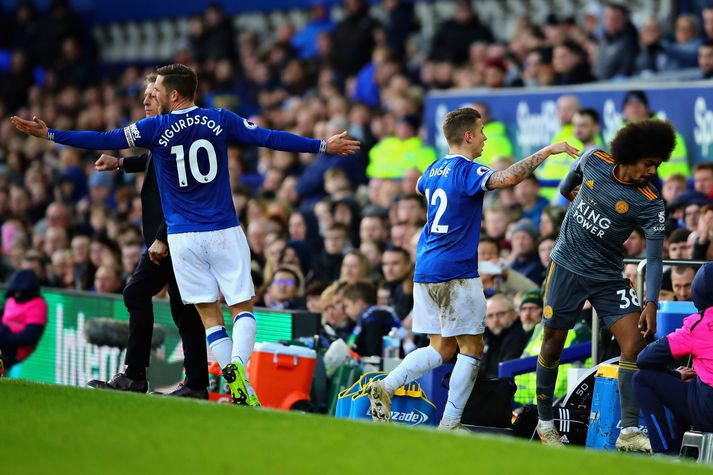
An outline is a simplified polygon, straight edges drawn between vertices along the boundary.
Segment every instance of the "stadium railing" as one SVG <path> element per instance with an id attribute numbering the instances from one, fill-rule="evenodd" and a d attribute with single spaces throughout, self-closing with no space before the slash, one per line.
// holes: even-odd
<path id="1" fill-rule="evenodd" d="M 536 370 L 538 355 L 529 357 L 506 361 L 499 363 L 498 377 L 503 378 L 507 378 L 526 373 L 534 372 Z M 565 364 L 577 361 L 584 361 L 590 357 L 592 347 L 590 343 L 586 342 L 573 345 L 564 349 L 560 358 L 560 363 Z"/>

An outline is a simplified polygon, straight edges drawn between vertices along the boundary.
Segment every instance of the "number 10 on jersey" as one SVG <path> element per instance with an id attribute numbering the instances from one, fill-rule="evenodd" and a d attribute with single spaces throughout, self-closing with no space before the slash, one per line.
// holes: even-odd
<path id="1" fill-rule="evenodd" d="M 447 208 L 447 196 L 444 190 L 440 188 L 437 188 L 431 197 L 430 189 L 426 189 L 426 201 L 429 206 L 438 206 L 431 228 L 432 233 L 444 234 L 448 232 L 449 225 L 444 224 L 440 224 L 440 221 Z"/>
<path id="2" fill-rule="evenodd" d="M 214 180 L 217 175 L 217 171 L 218 167 L 216 153 L 213 145 L 210 141 L 203 139 L 199 139 L 192 143 L 189 148 L 188 159 L 191 173 L 196 181 L 200 183 L 208 183 Z M 180 187 L 188 187 L 186 164 L 185 162 L 184 145 L 176 145 L 171 148 L 171 153 L 176 156 L 176 163 L 179 182 Z M 203 174 L 200 169 L 198 163 L 198 152 L 201 148 L 206 150 L 208 159 L 209 167 L 207 174 Z"/>

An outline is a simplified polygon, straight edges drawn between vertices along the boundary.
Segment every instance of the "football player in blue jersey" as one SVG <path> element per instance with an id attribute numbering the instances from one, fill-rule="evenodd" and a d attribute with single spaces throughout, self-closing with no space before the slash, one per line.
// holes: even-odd
<path id="1" fill-rule="evenodd" d="M 554 425 L 552 402 L 560 356 L 569 330 L 576 324 L 585 301 L 590 301 L 600 319 L 613 333 L 621 349 L 618 376 L 621 407 L 621 432 L 616 442 L 617 449 L 625 451 L 651 452 L 649 438 L 638 427 L 639 406 L 633 393 L 632 378 L 638 370 L 636 363 L 638 353 L 646 346 L 645 338 L 655 333 L 657 303 L 661 284 L 663 243 L 666 219 L 664 204 L 658 192 L 648 181 L 656 175 L 658 166 L 668 159 L 675 146 L 675 133 L 670 123 L 659 120 L 647 120 L 629 124 L 618 132 L 611 144 L 611 155 L 598 148 L 590 149 L 577 159 L 560 186 L 560 193 L 572 200 L 562 225 L 547 272 L 543 293 L 544 306 L 543 311 L 544 338 L 536 370 L 536 388 L 539 420 L 537 430 L 543 444 L 562 445 L 559 434 Z M 646 235 L 646 293 L 643 311 L 639 303 L 639 297 L 629 280 L 623 277 L 624 242 L 638 225 Z"/>
<path id="2" fill-rule="evenodd" d="M 160 105 L 161 114 L 110 132 L 64 131 L 50 129 L 39 119 L 26 120 L 16 117 L 10 118 L 17 129 L 28 134 L 75 147 L 101 150 L 146 147 L 152 152 L 168 234 L 168 241 L 177 283 L 184 302 L 195 304 L 205 327 L 208 344 L 222 369 L 236 404 L 258 405 L 259 401 L 250 387 L 244 372 L 256 339 L 256 327 L 251 300 L 255 293 L 250 271 L 250 251 L 245 235 L 239 224 L 232 200 L 228 170 L 227 147 L 228 143 L 245 143 L 284 151 L 348 155 L 358 150 L 359 143 L 348 138 L 344 132 L 324 140 L 310 139 L 286 132 L 263 129 L 227 110 L 198 108 L 194 102 L 197 86 L 197 76 L 193 70 L 178 63 L 158 68 L 154 94 Z M 219 291 L 223 295 L 233 317 L 232 340 L 226 331 L 219 301 Z"/>
<path id="3" fill-rule="evenodd" d="M 501 171 L 493 171 L 475 161 L 482 153 L 486 139 L 480 114 L 474 108 L 461 108 L 448 113 L 443 124 L 443 131 L 449 146 L 449 154 L 430 165 L 418 181 L 417 190 L 427 201 L 427 220 L 418 242 L 414 280 L 413 332 L 429 334 L 430 346 L 409 353 L 401 364 L 382 380 L 371 383 L 367 389 L 373 420 L 391 421 L 391 397 L 397 388 L 420 377 L 450 359 L 460 349 L 451 378 L 447 403 L 439 428 L 451 430 L 460 428 L 463 410 L 475 382 L 483 349 L 485 299 L 478 273 L 477 251 L 479 242 L 484 192 L 488 190 L 511 187 L 524 180 L 550 155 L 564 152 L 575 158 L 578 151 L 564 142 L 551 145 Z"/>

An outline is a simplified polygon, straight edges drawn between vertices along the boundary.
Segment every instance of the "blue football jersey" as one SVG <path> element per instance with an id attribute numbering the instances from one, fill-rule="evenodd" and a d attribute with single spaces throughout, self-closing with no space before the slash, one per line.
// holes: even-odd
<path id="1" fill-rule="evenodd" d="M 49 130 L 48 138 L 56 142 L 78 147 L 103 150 L 124 148 L 145 147 L 152 152 L 162 205 L 169 234 L 219 230 L 239 225 L 232 199 L 228 167 L 227 148 L 229 143 L 239 143 L 262 146 L 284 151 L 317 153 L 326 151 L 326 141 L 306 138 L 286 132 L 264 129 L 229 111 L 221 109 L 207 109 L 194 106 L 185 109 L 141 120 L 124 128 L 108 132 L 72 131 Z"/>
<path id="2" fill-rule="evenodd" d="M 427 198 L 427 220 L 420 237 L 417 249 L 414 282 L 425 283 L 436 283 L 457 279 L 478 277 L 478 269 L 477 252 L 481 229 L 483 198 L 488 179 L 493 171 L 460 155 L 446 155 L 430 165 L 419 180 L 417 187 L 419 192 Z"/>

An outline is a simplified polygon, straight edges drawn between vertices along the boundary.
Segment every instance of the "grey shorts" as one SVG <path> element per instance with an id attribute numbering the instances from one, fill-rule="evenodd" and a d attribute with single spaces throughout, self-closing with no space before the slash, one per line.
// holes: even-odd
<path id="1" fill-rule="evenodd" d="M 609 328 L 617 321 L 629 314 L 641 312 L 639 300 L 635 290 L 628 279 L 622 278 L 603 281 L 593 279 L 573 273 L 552 261 L 548 267 L 546 279 L 543 288 L 543 324 L 548 327 L 559 329 L 572 329 L 577 322 L 585 301 L 589 300 L 603 323 Z"/>

